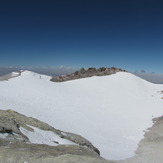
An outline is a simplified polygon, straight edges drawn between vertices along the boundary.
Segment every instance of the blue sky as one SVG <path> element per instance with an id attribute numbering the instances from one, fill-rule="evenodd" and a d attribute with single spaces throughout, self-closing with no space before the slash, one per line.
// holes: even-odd
<path id="1" fill-rule="evenodd" d="M 104 0 L 60 0 L 20 1 L 8 1 L 0 1 L 0 66 L 4 67 L 10 66 L 21 67 L 19 66 L 36 67 L 57 67 L 61 65 L 80 68 L 81 67 L 99 67 L 104 66 L 109 67 L 113 66 L 122 68 L 130 71 L 141 70 L 143 69 L 149 72 L 163 73 L 163 18 L 163 1 L 159 0 Z"/>

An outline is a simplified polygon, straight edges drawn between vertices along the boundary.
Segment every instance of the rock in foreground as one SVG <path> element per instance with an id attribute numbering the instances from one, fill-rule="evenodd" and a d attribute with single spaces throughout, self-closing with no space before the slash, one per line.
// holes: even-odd
<path id="1" fill-rule="evenodd" d="M 22 115 L 14 111 L 10 110 L 4 111 L 0 109 L 0 162 L 7 163 L 45 163 L 58 162 L 62 163 L 69 162 L 89 162 L 106 163 L 99 155 L 98 149 L 93 146 L 89 141 L 78 135 L 61 131 L 54 128 L 45 123 L 33 118 Z M 46 142 L 51 141 L 52 145 L 46 145 L 48 144 L 40 142 L 40 136 L 42 141 Z M 54 134 L 54 137 L 49 138 L 49 134 L 46 135 L 42 133 L 49 133 Z M 37 135 L 38 130 L 40 133 Z M 35 143 L 32 142 L 36 139 Z"/>

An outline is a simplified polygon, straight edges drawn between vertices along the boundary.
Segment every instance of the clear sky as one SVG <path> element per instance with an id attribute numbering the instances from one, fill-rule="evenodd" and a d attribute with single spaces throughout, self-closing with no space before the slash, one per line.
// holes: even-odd
<path id="1" fill-rule="evenodd" d="M 131 71 L 139 70 L 143 69 L 150 72 L 163 73 L 163 0 L 0 0 L 0 66 L 20 66 L 43 67 L 56 67 L 62 65 L 72 67 L 97 67 L 104 66 L 108 67 L 113 66 L 122 68 Z"/>

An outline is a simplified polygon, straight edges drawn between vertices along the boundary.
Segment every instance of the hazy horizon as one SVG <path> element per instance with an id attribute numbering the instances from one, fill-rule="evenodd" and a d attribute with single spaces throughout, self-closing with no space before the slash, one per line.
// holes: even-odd
<path id="1" fill-rule="evenodd" d="M 57 76 L 66 74 L 70 74 L 80 69 L 81 68 L 69 67 L 59 66 L 61 67 L 49 68 L 42 68 L 36 67 L 38 68 L 30 67 L 32 68 L 26 67 L 0 67 L 0 77 L 7 74 L 15 71 L 26 70 L 32 71 L 38 73 L 50 76 Z M 152 72 L 147 72 L 144 70 L 139 70 L 138 72 L 138 70 L 134 72 L 129 72 L 141 78 L 153 83 L 158 84 L 163 84 L 163 74 L 160 74 Z"/>

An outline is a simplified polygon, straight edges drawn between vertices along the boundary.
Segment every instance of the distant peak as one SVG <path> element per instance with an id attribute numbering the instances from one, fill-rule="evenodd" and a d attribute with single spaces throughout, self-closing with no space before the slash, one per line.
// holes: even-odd
<path id="1" fill-rule="evenodd" d="M 71 80 L 77 79 L 90 77 L 95 76 L 104 76 L 114 74 L 117 72 L 127 72 L 124 70 L 119 68 L 113 67 L 109 68 L 101 67 L 97 69 L 93 67 L 91 67 L 87 69 L 81 68 L 80 70 L 73 73 L 69 75 L 62 75 L 57 77 L 53 77 L 51 80 L 51 81 L 56 82 L 61 82 Z"/>

